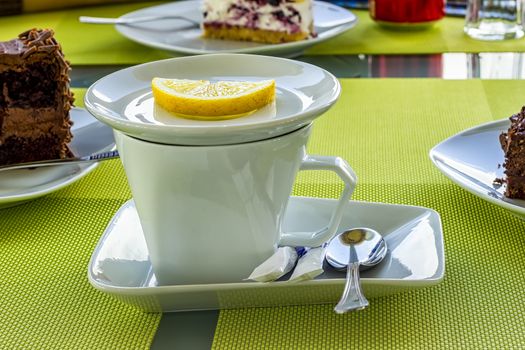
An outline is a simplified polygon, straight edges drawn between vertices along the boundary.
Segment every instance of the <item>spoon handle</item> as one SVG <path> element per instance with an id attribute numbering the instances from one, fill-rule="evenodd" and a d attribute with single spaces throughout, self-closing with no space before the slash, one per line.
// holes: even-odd
<path id="1" fill-rule="evenodd" d="M 348 265 L 345 288 L 342 297 L 334 309 L 335 312 L 339 314 L 345 313 L 349 311 L 360 310 L 368 306 L 368 301 L 363 294 L 361 289 L 360 282 L 359 269 L 360 263 L 351 257 L 356 254 L 354 247 L 351 247 L 350 257 L 350 261 Z"/>

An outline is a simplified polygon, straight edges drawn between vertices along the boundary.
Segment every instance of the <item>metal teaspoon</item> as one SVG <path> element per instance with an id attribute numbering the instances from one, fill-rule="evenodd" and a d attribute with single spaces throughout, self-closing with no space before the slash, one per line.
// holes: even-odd
<path id="1" fill-rule="evenodd" d="M 369 305 L 368 301 L 363 294 L 361 289 L 359 272 L 360 266 L 364 269 L 370 268 L 381 262 L 386 254 L 387 250 L 386 243 L 381 235 L 377 231 L 367 228 L 354 228 L 344 232 L 332 239 L 327 248 L 326 257 L 326 261 L 333 267 L 338 270 L 342 270 L 347 267 L 347 272 L 345 288 L 342 296 L 339 302 L 333 310 L 337 313 L 344 313 L 350 311 L 363 309 Z"/>

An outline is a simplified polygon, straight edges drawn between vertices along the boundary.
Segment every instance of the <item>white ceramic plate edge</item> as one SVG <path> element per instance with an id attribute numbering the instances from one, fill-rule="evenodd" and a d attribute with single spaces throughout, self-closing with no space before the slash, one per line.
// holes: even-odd
<path id="1" fill-rule="evenodd" d="M 95 169 L 98 165 L 98 163 L 95 163 L 88 166 L 79 166 L 80 170 L 77 172 L 67 180 L 65 181 L 40 191 L 33 192 L 29 194 L 15 195 L 3 197 L 0 197 L 0 209 L 4 205 L 10 204 L 16 202 L 24 202 L 30 200 L 35 199 L 48 194 L 59 190 L 66 187 L 72 183 L 77 181 L 88 174 Z"/>
<path id="2" fill-rule="evenodd" d="M 188 292 L 197 289 L 209 289 L 215 291 L 235 289 L 260 288 L 269 288 L 290 287 L 291 283 L 287 281 L 268 283 L 249 282 L 239 283 L 228 283 L 206 284 L 157 286 L 153 287 L 131 287 L 113 286 L 99 281 L 92 274 L 95 257 L 101 247 L 100 245 L 105 239 L 109 233 L 108 230 L 100 239 L 89 261 L 87 275 L 90 284 L 97 289 L 103 292 L 118 295 L 150 295 L 152 290 L 157 294 L 170 294 L 175 290 L 178 292 Z M 439 229 L 438 245 L 439 251 L 438 261 L 441 263 L 433 276 L 417 280 L 413 279 L 383 278 L 368 278 L 364 277 L 361 279 L 363 285 L 385 285 L 398 286 L 402 285 L 423 287 L 435 285 L 439 283 L 444 279 L 445 269 L 445 257 L 442 224 L 441 218 L 438 212 L 430 208 L 418 206 L 381 203 L 350 201 L 376 206 L 382 206 L 386 207 L 390 206 L 421 209 L 429 213 L 437 222 Z M 344 278 L 331 278 L 327 279 L 317 279 L 301 282 L 301 286 L 328 285 L 340 284 L 344 283 Z M 328 201 L 334 201 L 333 199 L 309 197 L 301 197 L 293 196 L 301 200 Z M 129 200 L 121 206 L 113 218 L 117 217 L 120 210 L 127 206 L 131 200 Z M 114 219 L 107 224 L 110 226 Z"/>
<path id="3" fill-rule="evenodd" d="M 449 179 L 465 190 L 491 203 L 515 213 L 525 216 L 525 208 L 513 204 L 488 195 L 487 193 L 480 191 L 470 185 L 470 184 L 476 180 L 464 180 L 468 176 L 449 166 L 443 161 L 439 151 L 442 145 L 457 137 L 467 134 L 480 131 L 485 128 L 489 127 L 492 129 L 499 129 L 501 124 L 501 126 L 508 125 L 508 118 L 500 120 L 494 121 L 481 124 L 462 131 L 445 139 L 435 146 L 429 151 L 429 156 L 434 165 Z"/>

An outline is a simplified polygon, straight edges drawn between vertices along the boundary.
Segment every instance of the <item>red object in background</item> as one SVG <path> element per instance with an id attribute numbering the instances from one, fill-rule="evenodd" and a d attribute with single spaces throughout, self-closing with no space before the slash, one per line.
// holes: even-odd
<path id="1" fill-rule="evenodd" d="M 370 16 L 377 21 L 397 23 L 420 23 L 436 21 L 444 17 L 445 1 L 443 0 L 370 0 L 369 3 Z"/>
<path id="2" fill-rule="evenodd" d="M 368 61 L 370 77 L 389 78 L 412 77 L 426 77 L 443 78 L 443 54 L 435 54 L 433 55 L 370 55 Z"/>

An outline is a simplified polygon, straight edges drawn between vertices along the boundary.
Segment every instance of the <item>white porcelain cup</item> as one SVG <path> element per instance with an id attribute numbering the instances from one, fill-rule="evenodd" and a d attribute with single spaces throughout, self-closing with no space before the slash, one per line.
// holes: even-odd
<path id="1" fill-rule="evenodd" d="M 525 14 L 525 0 L 468 0 L 466 14 L 466 20 L 464 30 L 466 34 L 475 39 L 484 40 L 493 40 L 516 39 L 524 36 L 523 22 Z"/>
<path id="2" fill-rule="evenodd" d="M 356 185 L 356 176 L 348 164 L 340 158 L 324 156 L 308 156 L 305 151 L 311 128 L 311 124 L 290 133 L 265 140 L 231 145 L 205 146 L 169 145 L 139 140 L 115 130 L 116 141 L 140 219 L 154 272 L 160 285 L 225 283 L 241 281 L 249 276 L 253 269 L 273 254 L 278 245 L 299 246 L 318 246 L 332 237 L 337 231 L 345 205 L 351 196 Z M 332 170 L 346 183 L 338 204 L 326 227 L 310 232 L 283 232 L 281 227 L 296 175 L 299 170 Z"/>

